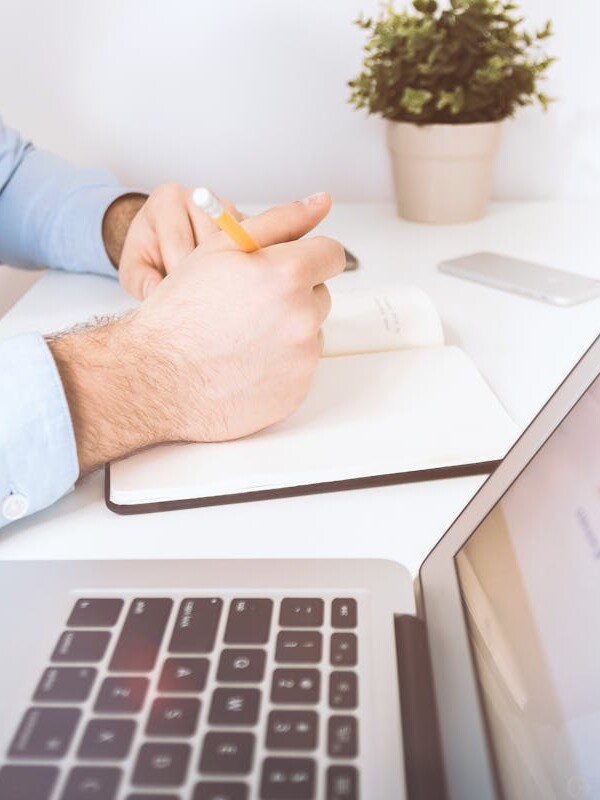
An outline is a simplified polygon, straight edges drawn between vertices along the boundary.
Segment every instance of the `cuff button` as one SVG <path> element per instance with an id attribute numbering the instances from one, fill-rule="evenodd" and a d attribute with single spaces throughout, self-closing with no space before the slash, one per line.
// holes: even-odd
<path id="1" fill-rule="evenodd" d="M 29 508 L 29 501 L 25 496 L 17 493 L 14 493 L 7 496 L 4 500 L 1 508 L 2 514 L 8 521 L 14 521 L 19 519 L 26 515 Z"/>

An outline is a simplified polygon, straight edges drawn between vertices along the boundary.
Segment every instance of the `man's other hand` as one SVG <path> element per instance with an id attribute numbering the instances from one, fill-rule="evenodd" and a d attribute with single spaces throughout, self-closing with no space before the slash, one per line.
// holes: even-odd
<path id="1" fill-rule="evenodd" d="M 103 224 L 103 234 L 106 250 L 113 264 L 118 268 L 121 285 L 138 300 L 143 299 L 199 245 L 218 230 L 218 226 L 200 209 L 192 202 L 192 190 L 173 183 L 158 186 L 148 197 L 138 194 L 129 194 L 116 199 L 106 212 Z M 239 220 L 244 218 L 226 199 L 221 198 L 223 205 Z"/>

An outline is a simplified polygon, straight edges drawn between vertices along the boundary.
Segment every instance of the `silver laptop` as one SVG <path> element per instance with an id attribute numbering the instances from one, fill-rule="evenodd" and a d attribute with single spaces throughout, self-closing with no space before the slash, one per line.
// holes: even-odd
<path id="1" fill-rule="evenodd" d="M 405 568 L 386 561 L 178 561 L 0 562 L 0 634 L 2 642 L 0 700 L 0 800 L 357 800 L 526 798 L 600 798 L 600 430 L 600 342 L 599 338 L 424 562 L 414 586 Z M 395 519 L 373 520 L 403 534 L 402 508 Z"/>

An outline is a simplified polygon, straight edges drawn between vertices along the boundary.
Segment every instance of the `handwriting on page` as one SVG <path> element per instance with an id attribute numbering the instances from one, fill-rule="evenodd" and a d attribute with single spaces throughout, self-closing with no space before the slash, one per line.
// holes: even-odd
<path id="1" fill-rule="evenodd" d="M 401 322 L 397 311 L 389 297 L 385 295 L 378 295 L 373 298 L 380 315 L 385 328 L 392 333 L 397 334 L 401 332 Z"/>

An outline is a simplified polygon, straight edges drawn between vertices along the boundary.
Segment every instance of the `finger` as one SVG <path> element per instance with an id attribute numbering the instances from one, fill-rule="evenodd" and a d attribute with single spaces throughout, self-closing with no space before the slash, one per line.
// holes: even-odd
<path id="1" fill-rule="evenodd" d="M 319 329 L 317 336 L 318 336 L 318 351 L 320 355 L 321 356 L 322 356 L 324 349 L 325 344 L 323 330 Z"/>
<path id="2" fill-rule="evenodd" d="M 142 297 L 143 299 L 147 298 L 163 279 L 164 277 L 159 271 L 152 268 L 147 268 L 147 275 L 144 279 L 142 285 Z"/>
<path id="3" fill-rule="evenodd" d="M 314 287 L 339 274 L 344 270 L 346 261 L 344 248 L 340 243 L 333 239 L 325 237 L 313 237 L 300 241 L 274 245 L 264 251 L 264 255 L 277 266 L 281 268 L 283 274 L 291 280 L 300 284 L 306 284 Z"/>
<path id="4" fill-rule="evenodd" d="M 248 215 L 238 209 L 234 206 L 233 205 L 230 213 L 231 213 L 237 221 L 241 222 L 247 219 L 248 219 Z"/>
<path id="5" fill-rule="evenodd" d="M 323 284 L 319 284 L 312 289 L 313 295 L 317 308 L 317 312 L 319 323 L 321 326 L 330 313 L 331 307 L 331 297 L 328 288 Z"/>
<path id="6" fill-rule="evenodd" d="M 196 246 L 203 244 L 208 237 L 218 233 L 220 229 L 216 222 L 212 219 L 200 208 L 193 202 L 193 191 L 187 191 L 187 206 L 191 224 L 194 232 Z M 224 209 L 240 223 L 247 217 L 235 207 L 232 202 L 225 198 L 218 197 Z"/>
<path id="7" fill-rule="evenodd" d="M 120 269 L 120 280 L 122 287 L 138 300 L 142 300 L 150 294 L 162 280 L 164 276 L 160 270 L 145 263 L 129 263 L 125 262 Z"/>
<path id="8" fill-rule="evenodd" d="M 186 194 L 187 198 L 187 210 L 194 233 L 196 246 L 203 244 L 207 238 L 216 234 L 220 231 L 219 227 L 215 221 L 208 216 L 208 214 L 196 205 L 193 200 L 193 192 L 189 190 Z"/>
<path id="9" fill-rule="evenodd" d="M 156 234 L 163 263 L 167 273 L 172 271 L 185 257 L 194 250 L 196 243 L 194 229 L 189 215 L 183 189 L 181 195 L 173 195 L 159 205 L 154 212 Z"/>
<path id="10" fill-rule="evenodd" d="M 242 224 L 261 248 L 280 243 L 295 241 L 309 232 L 319 224 L 329 212 L 332 203 L 331 198 L 327 193 L 320 193 L 309 197 L 304 200 L 273 208 L 257 216 L 245 219 Z M 210 238 L 206 245 L 206 252 L 221 251 L 235 249 L 235 245 L 227 235 L 222 232 Z"/>
<path id="11" fill-rule="evenodd" d="M 226 198 L 220 197 L 220 200 L 225 210 L 230 214 L 238 221 L 242 221 L 247 218 L 247 215 L 238 210 L 234 204 L 230 200 Z"/>

